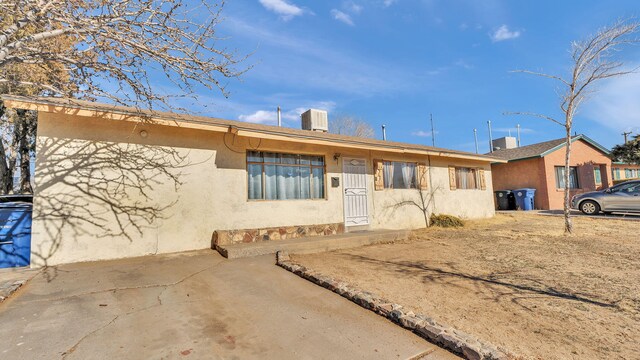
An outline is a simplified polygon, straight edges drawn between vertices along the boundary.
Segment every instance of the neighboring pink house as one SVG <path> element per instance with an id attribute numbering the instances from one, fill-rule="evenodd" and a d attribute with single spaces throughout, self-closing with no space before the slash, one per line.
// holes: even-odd
<path id="1" fill-rule="evenodd" d="M 562 209 L 563 201 L 565 149 L 565 138 L 525 146 L 501 149 L 496 150 L 490 155 L 508 162 L 492 164 L 492 177 L 495 190 L 511 190 L 521 188 L 535 188 L 536 192 L 534 201 L 536 209 Z M 597 190 L 612 186 L 613 180 L 611 176 L 612 163 L 609 150 L 584 135 L 577 135 L 572 138 L 570 185 L 572 195 L 585 192 Z"/>
<path id="2" fill-rule="evenodd" d="M 631 164 L 620 162 L 612 162 L 612 175 L 613 179 L 616 183 L 628 180 L 635 179 L 640 179 L 640 164 Z"/>

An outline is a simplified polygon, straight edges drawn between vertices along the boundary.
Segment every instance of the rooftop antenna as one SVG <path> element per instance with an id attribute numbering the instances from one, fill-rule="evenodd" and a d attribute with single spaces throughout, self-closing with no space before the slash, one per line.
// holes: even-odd
<path id="1" fill-rule="evenodd" d="M 382 125 L 382 136 L 383 140 L 387 141 L 386 140 L 386 126 L 384 125 Z"/>
<path id="2" fill-rule="evenodd" d="M 432 146 L 435 147 L 435 135 L 433 119 L 432 114 L 430 114 L 431 128 Z"/>
<path id="3" fill-rule="evenodd" d="M 493 153 L 493 144 L 492 135 L 491 124 L 491 120 L 487 121 L 489 133 L 489 137 L 490 153 Z"/>
<path id="4" fill-rule="evenodd" d="M 478 144 L 477 133 L 477 129 L 475 128 L 473 129 L 474 133 L 475 145 L 475 151 L 477 155 L 479 152 Z"/>
<path id="5" fill-rule="evenodd" d="M 517 147 L 520 147 L 521 146 L 520 141 L 520 124 L 517 124 L 516 129 L 517 127 Z"/>
<path id="6" fill-rule="evenodd" d="M 629 136 L 632 132 L 630 131 L 628 132 L 623 132 L 622 134 L 624 138 L 624 143 L 626 144 L 628 141 L 628 134 Z"/>
<path id="7" fill-rule="evenodd" d="M 279 105 L 277 108 L 277 126 L 280 127 L 282 126 L 281 119 L 281 109 Z"/>

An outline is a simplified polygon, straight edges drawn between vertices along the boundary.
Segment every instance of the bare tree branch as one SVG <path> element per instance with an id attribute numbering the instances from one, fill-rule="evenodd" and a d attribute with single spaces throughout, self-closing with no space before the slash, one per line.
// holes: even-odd
<path id="1" fill-rule="evenodd" d="M 363 120 L 352 116 L 343 115 L 341 116 L 337 116 L 329 121 L 329 132 L 337 134 L 359 137 L 368 138 L 373 138 L 375 135 L 374 129 L 372 128 L 370 124 Z"/>
<path id="2" fill-rule="evenodd" d="M 558 76 L 543 73 L 524 70 L 514 71 L 559 80 L 565 85 L 564 91 L 560 95 L 560 107 L 564 116 L 563 122 L 557 120 L 550 116 L 527 112 L 506 112 L 510 114 L 533 116 L 546 119 L 563 126 L 565 130 L 565 140 L 566 150 L 563 182 L 564 180 L 564 204 L 565 232 L 570 234 L 573 230 L 573 225 L 570 216 L 570 159 L 573 121 L 576 113 L 588 94 L 592 94 L 597 83 L 610 78 L 622 76 L 636 72 L 639 68 L 628 70 L 624 69 L 624 62 L 613 60 L 613 56 L 619 52 L 623 46 L 640 42 L 637 34 L 640 29 L 640 24 L 632 19 L 628 20 L 620 20 L 611 25 L 600 30 L 594 35 L 582 41 L 574 41 L 571 45 L 571 51 L 572 67 L 570 80 L 564 80 Z"/>
<path id="3" fill-rule="evenodd" d="M 10 83 L 15 87 L 27 85 L 39 86 L 57 95 L 69 95 L 55 84 L 46 84 L 24 80 L 17 82 L 8 73 L 8 65 L 53 63 L 61 65 L 77 85 L 80 97 L 107 99 L 117 104 L 176 109 L 173 99 L 186 96 L 192 96 L 203 87 L 210 90 L 218 89 L 222 95 L 228 96 L 227 86 L 229 79 L 236 78 L 250 68 L 239 66 L 247 58 L 220 46 L 222 39 L 217 34 L 225 1 L 160 0 L 156 1 L 124 0 L 105 1 L 99 0 L 0 0 L 0 14 L 12 14 L 0 21 L 0 82 Z M 173 86 L 162 88 L 150 80 L 153 72 L 163 73 Z M 51 50 L 51 42 L 63 38 L 72 39 L 75 46 Z"/>
<path id="4" fill-rule="evenodd" d="M 569 85 L 569 82 L 563 79 L 562 77 L 548 74 L 540 72 L 536 72 L 527 70 L 512 70 L 511 73 L 522 73 L 545 77 L 557 80 L 561 82 L 566 85 Z"/>
<path id="5" fill-rule="evenodd" d="M 565 124 L 551 117 L 541 114 L 530 112 L 503 112 L 503 115 L 512 115 L 525 116 L 529 116 L 541 118 L 551 121 L 559 125 L 564 127 L 566 125 Z"/>

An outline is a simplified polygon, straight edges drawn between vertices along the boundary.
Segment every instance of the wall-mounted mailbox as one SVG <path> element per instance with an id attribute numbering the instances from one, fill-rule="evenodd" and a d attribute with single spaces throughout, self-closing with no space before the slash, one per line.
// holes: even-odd
<path id="1" fill-rule="evenodd" d="M 332 177 L 331 180 L 331 186 L 334 188 L 336 188 L 340 186 L 340 184 L 339 177 Z"/>

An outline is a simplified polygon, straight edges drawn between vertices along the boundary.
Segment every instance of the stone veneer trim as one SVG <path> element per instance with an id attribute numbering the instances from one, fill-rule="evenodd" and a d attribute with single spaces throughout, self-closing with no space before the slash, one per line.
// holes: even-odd
<path id="1" fill-rule="evenodd" d="M 222 230 L 218 230 L 214 231 L 212 239 L 212 247 L 226 245 L 244 243 L 252 243 L 264 241 L 273 241 L 293 239 L 303 237 L 307 237 L 344 234 L 345 228 L 343 223 L 333 223 L 331 224 L 305 225 L 285 226 L 256 229 Z"/>

